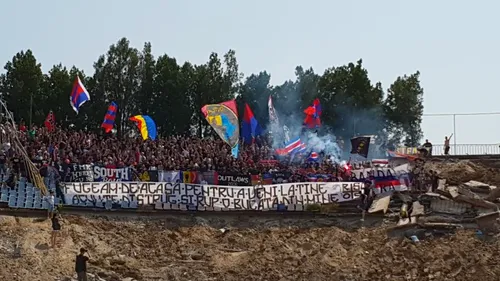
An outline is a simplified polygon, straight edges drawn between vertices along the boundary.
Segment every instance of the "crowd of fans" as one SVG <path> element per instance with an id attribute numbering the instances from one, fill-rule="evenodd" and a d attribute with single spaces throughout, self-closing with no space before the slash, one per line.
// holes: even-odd
<path id="1" fill-rule="evenodd" d="M 95 164 L 105 166 L 113 166 L 117 168 L 130 167 L 138 175 L 149 170 L 214 171 L 221 173 L 230 173 L 244 175 L 253 175 L 267 173 L 286 173 L 290 175 L 288 182 L 307 181 L 306 177 L 311 174 L 327 174 L 331 175 L 330 181 L 350 181 L 349 169 L 342 165 L 332 163 L 327 155 L 322 155 L 323 161 L 318 162 L 300 161 L 288 161 L 291 159 L 282 159 L 278 161 L 270 145 L 270 140 L 265 138 L 257 138 L 253 145 L 240 145 L 240 155 L 237 159 L 232 157 L 230 147 L 224 142 L 217 138 L 200 139 L 195 137 L 173 136 L 165 138 L 160 138 L 155 141 L 144 141 L 140 138 L 118 138 L 114 135 L 100 135 L 78 131 L 65 131 L 60 129 L 50 132 L 44 127 L 29 130 L 21 124 L 15 133 L 28 154 L 29 159 L 38 166 L 43 177 L 48 177 L 50 172 L 56 173 L 55 177 L 63 180 L 70 164 Z M 26 177 L 26 165 L 23 165 L 24 158 L 20 156 L 20 152 L 9 145 L 12 140 L 12 135 L 2 126 L 0 137 L 0 141 L 3 147 L 0 151 L 0 174 L 5 175 L 7 171 L 12 171 L 8 180 L 14 182 L 20 177 Z M 421 188 L 431 185 L 434 190 L 437 186 L 437 173 L 424 170 L 421 164 L 416 166 L 410 173 L 411 181 L 418 181 Z"/>
<path id="2" fill-rule="evenodd" d="M 209 138 L 203 139 L 195 137 L 175 136 L 160 138 L 155 141 L 144 141 L 140 138 L 119 138 L 114 135 L 100 135 L 79 131 L 68 131 L 57 128 L 50 132 L 44 127 L 28 129 L 22 124 L 17 129 L 18 137 L 28 154 L 32 162 L 41 168 L 45 165 L 54 167 L 61 172 L 67 169 L 63 168 L 71 163 L 84 164 L 95 164 L 105 166 L 113 166 L 117 168 L 130 167 L 139 173 L 149 170 L 215 171 L 220 173 L 253 174 L 266 173 L 270 171 L 277 171 L 295 173 L 338 173 L 338 167 L 329 161 L 329 157 L 322 157 L 325 161 L 315 162 L 301 161 L 286 159 L 277 160 L 272 148 L 269 144 L 270 140 L 265 137 L 258 137 L 252 145 L 240 145 L 240 153 L 238 158 L 232 157 L 230 147 L 224 142 L 218 138 Z M 8 165 L 23 173 L 22 159 L 14 149 L 3 149 L 7 152 L 0 155 L 0 171 Z M 4 145 L 10 141 L 8 134 L 2 134 L 2 141 Z"/>

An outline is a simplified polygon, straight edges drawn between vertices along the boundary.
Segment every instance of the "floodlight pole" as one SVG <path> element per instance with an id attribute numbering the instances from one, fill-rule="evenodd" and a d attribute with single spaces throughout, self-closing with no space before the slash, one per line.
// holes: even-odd
<path id="1" fill-rule="evenodd" d="M 454 145 L 454 152 L 455 156 L 457 154 L 456 141 L 456 114 L 453 114 L 453 129 Z"/>

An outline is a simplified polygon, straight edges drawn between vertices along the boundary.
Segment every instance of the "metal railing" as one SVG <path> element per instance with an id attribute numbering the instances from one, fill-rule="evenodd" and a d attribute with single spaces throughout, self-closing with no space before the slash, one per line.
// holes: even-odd
<path id="1" fill-rule="evenodd" d="M 449 155 L 500 155 L 500 144 L 451 144 L 450 147 Z M 401 147 L 397 149 L 397 151 L 404 154 L 417 154 L 417 147 Z M 444 155 L 444 145 L 433 145 L 432 151 L 432 155 L 436 156 L 439 155 Z"/>

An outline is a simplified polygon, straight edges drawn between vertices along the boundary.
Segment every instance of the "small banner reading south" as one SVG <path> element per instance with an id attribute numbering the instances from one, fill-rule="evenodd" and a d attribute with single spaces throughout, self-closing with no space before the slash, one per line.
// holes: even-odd
<path id="1" fill-rule="evenodd" d="M 362 136 L 360 137 L 356 137 L 351 139 L 351 144 L 352 148 L 351 150 L 351 154 L 357 154 L 363 157 L 367 158 L 369 149 L 370 141 L 370 137 L 366 137 Z"/>
<path id="2" fill-rule="evenodd" d="M 218 185 L 235 186 L 251 186 L 252 184 L 251 176 L 249 175 L 233 174 L 224 174 L 218 173 L 217 177 L 218 181 Z"/>
<path id="3" fill-rule="evenodd" d="M 132 174 L 130 168 L 127 167 L 123 168 L 113 168 L 97 165 L 79 164 L 73 163 L 69 165 L 69 174 L 63 179 L 67 182 L 98 182 L 121 181 L 131 181 L 131 176 Z"/>

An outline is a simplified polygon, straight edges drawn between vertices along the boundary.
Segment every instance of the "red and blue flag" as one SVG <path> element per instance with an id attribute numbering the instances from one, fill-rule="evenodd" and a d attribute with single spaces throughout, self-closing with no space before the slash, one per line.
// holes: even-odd
<path id="1" fill-rule="evenodd" d="M 246 144 L 250 144 L 254 142 L 255 138 L 256 137 L 260 135 L 262 131 L 260 126 L 253 113 L 249 105 L 245 104 L 244 114 L 243 118 L 242 127 L 242 137 L 243 139 Z"/>
<path id="2" fill-rule="evenodd" d="M 106 114 L 105 115 L 104 120 L 101 126 L 105 131 L 107 133 L 108 133 L 113 129 L 115 121 L 117 110 L 117 104 L 114 102 L 112 102 L 109 106 Z"/>
<path id="3" fill-rule="evenodd" d="M 311 152 L 309 156 L 308 161 L 318 161 L 319 159 L 319 155 L 318 153 L 313 151 L 314 152 Z"/>
<path id="4" fill-rule="evenodd" d="M 70 97 L 70 103 L 72 107 L 78 115 L 79 108 L 86 102 L 90 100 L 90 96 L 88 92 L 78 76 L 77 76 L 74 82 L 73 88 Z"/>
<path id="5" fill-rule="evenodd" d="M 276 149 L 276 152 L 277 154 L 282 156 L 290 154 L 298 151 L 301 150 L 302 146 L 302 142 L 299 136 L 296 138 L 291 140 L 287 143 L 285 144 L 285 148 L 281 149 Z"/>
<path id="6" fill-rule="evenodd" d="M 317 98 L 313 101 L 313 105 L 305 109 L 304 112 L 306 116 L 303 123 L 306 127 L 311 128 L 317 128 L 321 126 L 321 122 L 320 117 L 322 113 L 322 108 L 320 102 L 318 98 Z"/>

